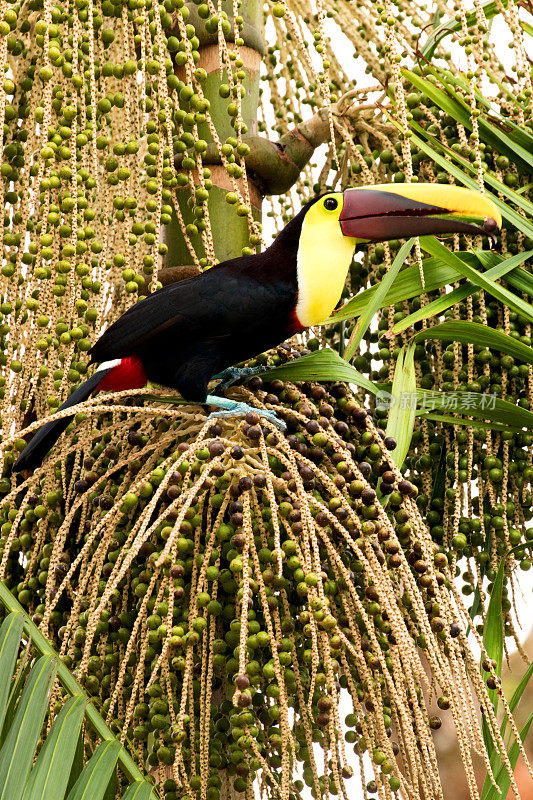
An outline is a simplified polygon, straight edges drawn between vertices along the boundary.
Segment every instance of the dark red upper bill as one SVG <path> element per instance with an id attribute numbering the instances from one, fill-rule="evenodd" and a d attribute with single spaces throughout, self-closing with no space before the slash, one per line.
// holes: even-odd
<path id="1" fill-rule="evenodd" d="M 340 216 L 341 232 L 346 236 L 368 241 L 383 241 L 421 235 L 439 235 L 449 233 L 461 233 L 479 235 L 488 235 L 495 240 L 494 233 L 479 226 L 448 217 L 432 216 L 450 214 L 450 209 L 429 204 L 394 193 L 377 190 L 347 190 L 344 194 L 342 210 Z"/>

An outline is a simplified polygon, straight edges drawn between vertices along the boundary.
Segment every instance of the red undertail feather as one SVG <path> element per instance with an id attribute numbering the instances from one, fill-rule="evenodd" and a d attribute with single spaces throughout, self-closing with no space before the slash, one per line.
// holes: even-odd
<path id="1" fill-rule="evenodd" d="M 143 388 L 146 384 L 147 378 L 140 360 L 135 357 L 122 358 L 120 363 L 111 369 L 103 378 L 98 387 L 98 391 L 119 391 L 127 389 Z"/>

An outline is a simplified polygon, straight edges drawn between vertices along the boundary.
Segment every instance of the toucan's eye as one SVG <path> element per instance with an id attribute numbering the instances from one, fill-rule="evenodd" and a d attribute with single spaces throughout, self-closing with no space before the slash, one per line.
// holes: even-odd
<path id="1" fill-rule="evenodd" d="M 334 198 L 326 198 L 323 205 L 326 210 L 331 211 L 335 210 L 338 206 L 338 201 Z"/>

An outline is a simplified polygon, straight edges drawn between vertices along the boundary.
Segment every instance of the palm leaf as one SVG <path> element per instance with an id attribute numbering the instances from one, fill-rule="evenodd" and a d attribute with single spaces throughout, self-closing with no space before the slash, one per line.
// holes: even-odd
<path id="1" fill-rule="evenodd" d="M 32 764 L 48 704 L 48 698 L 55 678 L 56 666 L 54 658 L 49 655 L 42 657 L 34 664 L 22 693 L 13 722 L 0 752 L 0 800 L 21 800 L 24 789 Z"/>
<path id="2" fill-rule="evenodd" d="M 483 643 L 489 657 L 496 662 L 495 671 L 499 677 L 501 674 L 501 670 L 503 654 L 503 639 L 504 641 L 502 606 L 505 559 L 502 559 L 500 563 L 496 577 L 493 584 L 488 606 L 486 620 L 484 627 Z M 496 709 L 498 693 L 496 688 L 489 691 L 489 696 Z"/>
<path id="3" fill-rule="evenodd" d="M 424 287 L 422 284 L 419 265 L 414 264 L 406 267 L 398 273 L 392 285 L 380 302 L 380 308 L 386 307 L 420 295 L 424 291 L 429 292 L 437 290 L 459 279 L 457 271 L 444 264 L 439 259 L 431 258 L 425 258 L 422 263 L 424 278 Z M 360 316 L 378 291 L 380 283 L 358 293 L 327 319 L 327 324 L 354 318 Z"/>
<path id="4" fill-rule="evenodd" d="M 518 705 L 527 686 L 529 681 L 533 675 L 533 663 L 531 663 L 526 671 L 519 684 L 515 690 L 511 699 L 509 702 L 509 708 L 512 714 Z M 503 724 L 505 727 L 505 719 Z M 503 728 L 502 735 L 505 729 Z"/>
<path id="5" fill-rule="evenodd" d="M 21 637 L 23 629 L 23 618 L 21 614 L 14 612 L 6 617 L 0 629 L 0 730 L 2 729 L 6 713 L 11 682 L 19 650 Z"/>
<path id="6" fill-rule="evenodd" d="M 527 33 L 532 37 L 533 37 L 533 26 L 523 20 L 520 20 L 519 23 L 523 30 Z"/>
<path id="7" fill-rule="evenodd" d="M 342 381 L 360 386 L 374 395 L 377 391 L 377 386 L 350 365 L 333 350 L 329 348 L 324 348 L 268 370 L 260 375 L 265 382 L 275 379 L 294 381 Z"/>
<path id="8" fill-rule="evenodd" d="M 509 702 L 509 709 L 512 715 L 513 714 L 520 701 L 527 686 L 533 674 L 533 663 L 529 665 L 529 666 L 515 690 L 511 699 Z M 500 732 L 503 738 L 506 728 L 508 716 L 506 715 L 501 725 Z"/>
<path id="9" fill-rule="evenodd" d="M 499 796 L 502 798 L 507 798 L 510 786 L 510 778 L 505 765 L 502 765 L 496 778 L 496 782 L 500 788 Z M 508 752 L 508 756 L 513 772 L 519 756 L 519 748 L 518 744 L 515 740 Z M 524 743 L 530 728 L 533 722 L 533 713 L 532 711 L 519 734 L 522 743 Z M 491 791 L 488 796 L 487 800 L 497 800 L 498 796 L 495 789 L 491 785 Z"/>
<path id="10" fill-rule="evenodd" d="M 72 762 L 67 786 L 66 791 L 67 795 L 79 777 L 83 769 L 84 751 L 83 734 L 83 730 L 80 730 L 77 741 L 76 748 Z"/>
<path id="11" fill-rule="evenodd" d="M 463 177 L 468 177 L 470 182 L 466 185 L 475 190 L 479 188 L 476 180 L 477 170 L 471 162 L 459 153 L 430 134 L 421 126 L 414 121 L 410 123 L 414 140 L 415 131 L 439 150 L 443 152 L 450 158 L 446 159 L 435 159 L 445 170 L 463 182 Z M 484 174 L 484 182 L 500 193 L 509 201 L 519 206 L 530 216 L 533 212 L 533 203 L 500 181 L 493 172 L 486 170 Z M 517 221 L 521 220 L 527 229 L 531 229 L 530 221 L 522 219 L 516 212 L 495 196 L 491 195 L 491 199 L 497 204 L 504 217 L 518 228 Z M 517 147 L 520 152 L 526 153 L 528 160 L 532 158 L 528 150 L 531 146 L 528 138 L 525 148 L 514 141 L 510 141 L 509 160 L 516 161 L 514 151 Z M 450 163 L 451 158 L 465 168 L 468 175 L 455 167 Z M 397 128 L 401 124 L 386 112 L 389 119 Z M 502 146 L 492 145 L 497 151 L 502 150 Z M 531 170 L 529 166 L 524 166 L 525 171 L 529 174 Z M 434 156 L 422 147 L 427 154 Z M 420 142 L 416 136 L 418 147 Z M 432 83 L 428 84 L 436 89 Z"/>
<path id="12" fill-rule="evenodd" d="M 446 460 L 446 449 L 445 442 L 443 442 L 441 448 L 439 460 L 433 484 L 431 498 L 431 503 L 435 500 L 444 498 L 444 495 L 446 483 L 446 471 L 447 467 Z"/>
<path id="13" fill-rule="evenodd" d="M 502 116 L 494 107 L 492 103 L 481 94 L 479 90 L 475 89 L 474 94 L 478 105 L 484 107 L 491 116 L 493 122 L 505 130 L 509 138 L 512 142 L 517 144 L 526 149 L 530 148 L 533 144 L 533 135 L 529 133 L 526 126 L 521 127 L 510 119 Z M 470 86 L 464 73 L 458 73 L 454 75 L 447 70 L 439 69 L 439 74 L 444 77 L 446 85 L 450 83 L 461 87 L 465 93 L 470 93 Z M 430 68 L 434 73 L 434 67 Z"/>
<path id="14" fill-rule="evenodd" d="M 521 699 L 533 673 L 533 664 L 530 664 L 522 677 L 522 679 L 516 688 L 509 703 L 509 712 L 513 713 Z M 510 781 L 505 764 L 502 764 L 496 777 L 496 782 L 500 788 L 500 796 L 507 797 L 509 790 Z M 484 783 L 481 795 L 481 800 L 497 800 L 496 791 L 487 776 Z M 514 769 L 518 760 L 519 752 L 518 744 L 515 740 L 509 749 L 507 753 L 512 769 Z M 529 717 L 524 726 L 520 732 L 520 739 L 524 742 L 533 721 L 533 712 Z M 494 775 L 499 760 L 497 757 L 493 757 L 491 764 Z M 505 716 L 500 729 L 500 732 L 503 737 L 507 723 L 507 716 Z M 509 552 L 513 552 L 514 548 Z"/>
<path id="15" fill-rule="evenodd" d="M 117 791 L 118 779 L 117 770 L 116 765 L 113 770 L 102 800 L 115 800 Z"/>
<path id="16" fill-rule="evenodd" d="M 83 696 L 69 698 L 56 718 L 40 752 L 31 773 L 23 795 L 23 800 L 45 800 L 64 797 L 72 764 L 74 759 L 79 735 L 83 721 L 86 701 Z"/>
<path id="17" fill-rule="evenodd" d="M 484 172 L 484 182 L 493 188 L 493 190 L 504 195 L 507 201 L 513 203 L 522 209 L 525 213 L 529 215 L 533 214 L 533 203 L 523 196 L 519 192 L 512 189 L 498 179 L 494 174 L 488 170 Z M 459 164 L 465 167 L 470 174 L 475 175 L 477 170 L 464 156 L 445 145 L 441 145 L 444 152 L 452 157 Z M 506 214 L 501 215 L 517 227 L 515 220 L 522 220 L 522 223 L 529 231 L 530 225 L 529 221 L 517 215 L 515 211 L 507 205 L 502 203 L 502 206 L 506 208 Z M 490 198 L 494 198 L 493 193 Z"/>
<path id="18" fill-rule="evenodd" d="M 422 266 L 424 277 L 424 287 L 422 283 L 418 264 L 409 266 L 400 271 L 389 290 L 381 300 L 380 309 L 405 300 L 420 296 L 423 292 L 430 292 L 438 290 L 461 279 L 462 275 L 455 269 L 438 258 L 430 257 L 423 259 Z M 379 283 L 360 292 L 339 309 L 327 320 L 328 324 L 360 316 L 377 292 Z M 471 251 L 459 251 L 454 254 L 468 265 L 475 267 L 480 260 L 486 269 L 493 269 L 505 260 L 495 252 L 475 248 Z M 528 257 L 533 251 L 511 257 L 516 260 L 515 266 L 507 275 L 506 280 L 518 290 L 533 295 L 533 277 L 526 271 L 516 266 Z"/>
<path id="19" fill-rule="evenodd" d="M 150 800 L 152 788 L 148 782 L 145 781 L 141 782 L 136 782 L 130 785 L 123 796 L 122 800 Z"/>
<path id="20" fill-rule="evenodd" d="M 506 277 L 506 282 L 513 286 L 517 291 L 525 293 L 529 296 L 533 296 L 533 275 L 525 269 L 516 266 Z M 492 251 L 484 251 L 477 249 L 473 251 L 478 261 L 483 265 L 484 269 L 492 268 L 496 264 L 500 263 L 501 257 Z M 527 251 L 527 253 L 520 253 L 513 257 L 514 260 L 520 256 L 525 256 L 530 257 L 533 251 Z"/>
<path id="21" fill-rule="evenodd" d="M 107 787 L 117 763 L 121 747 L 120 741 L 104 741 L 99 745 L 70 792 L 66 800 L 103 800 Z"/>
<path id="22" fill-rule="evenodd" d="M 424 418 L 430 420 L 447 424 L 456 425 L 460 425 L 474 429 L 483 430 L 488 429 L 503 432 L 520 432 L 523 428 L 503 423 L 472 419 L 460 417 L 455 417 L 443 414 L 427 413 L 417 410 L 417 415 L 423 414 Z"/>
<path id="23" fill-rule="evenodd" d="M 102 799 L 118 760 L 121 771 L 128 780 L 147 787 L 140 795 L 142 799 L 157 800 L 152 783 L 146 780 L 129 754 L 109 729 L 80 685 L 2 581 L 0 581 L 0 603 L 11 612 L 0 628 L 0 658 L 5 657 L 0 666 L 12 664 L 13 655 L 7 657 L 6 637 L 14 637 L 10 630 L 14 620 L 23 620 L 23 632 L 18 621 L 19 640 L 18 649 L 24 644 L 24 637 L 31 638 L 32 647 L 43 655 L 35 664 L 26 679 L 25 670 L 20 670 L 17 680 L 11 690 L 10 705 L 16 706 L 12 720 L 7 712 L 4 727 L 6 731 L 5 740 L 0 750 L 0 800 L 21 800 L 24 793 L 24 800 L 62 800 L 66 797 L 79 797 L 87 800 Z M 58 715 L 30 773 L 48 704 L 48 693 L 57 670 L 57 679 L 72 697 Z M 80 717 L 84 717 L 95 733 L 103 742 L 94 754 L 99 753 L 98 759 L 92 760 L 83 769 L 83 746 Z M 6 667 L 6 672 L 0 672 L 0 688 L 4 682 L 9 686 L 12 670 Z M 103 792 L 99 793 L 103 782 Z"/>
<path id="24" fill-rule="evenodd" d="M 450 19 L 444 21 L 439 27 L 432 32 L 422 49 L 422 56 L 427 60 L 431 60 L 438 45 L 445 37 L 453 33 L 461 30 L 462 22 L 454 19 Z M 507 8 L 507 0 L 502 0 L 502 3 L 490 2 L 480 6 L 487 21 L 501 13 L 501 8 Z M 476 11 L 467 11 L 466 15 L 467 27 L 477 23 Z"/>
<path id="25" fill-rule="evenodd" d="M 501 194 L 506 198 L 507 204 L 496 198 L 496 194 L 491 193 L 490 197 L 498 207 L 503 217 L 512 225 L 520 230 L 526 235 L 531 237 L 533 233 L 533 226 L 530 221 L 515 211 L 508 203 L 513 203 L 519 207 L 530 217 L 533 213 L 533 204 L 519 193 L 508 187 L 487 170 L 484 174 L 484 182 L 496 192 Z M 479 188 L 473 177 L 476 173 L 475 169 L 469 161 L 452 149 L 432 139 L 432 142 L 436 143 L 449 158 L 443 158 L 441 163 L 444 169 L 467 185 L 470 185 L 463 179 L 467 177 L 471 180 L 470 187 L 474 189 Z M 464 168 L 463 171 L 449 160 L 451 159 Z M 414 126 L 418 128 L 414 122 Z"/>
<path id="26" fill-rule="evenodd" d="M 414 361 L 414 345 L 401 348 L 396 364 L 390 399 L 390 407 L 385 435 L 393 437 L 396 441 L 397 445 L 392 453 L 392 457 L 397 466 L 401 468 L 410 446 L 416 418 L 416 381 Z"/>
<path id="27" fill-rule="evenodd" d="M 478 290 L 477 286 L 471 281 L 466 281 L 463 285 L 427 304 L 398 322 L 391 330 L 391 334 L 397 335 L 416 323 L 439 315 L 452 306 L 460 302 Z M 533 251 L 528 251 L 506 259 L 500 259 L 499 263 L 487 270 L 486 277 L 492 279 L 496 279 L 508 273 L 532 255 Z M 489 251 L 479 251 L 480 254 Z M 456 253 L 459 257 L 463 255 Z"/>
<path id="28" fill-rule="evenodd" d="M 437 106 L 443 111 L 451 116 L 468 129 L 472 129 L 471 110 L 458 94 L 454 92 L 450 81 L 433 67 L 430 67 L 431 72 L 442 81 L 446 81 L 447 91 L 444 91 L 428 80 L 406 69 L 402 70 L 403 76 L 428 97 Z M 497 152 L 506 155 L 524 172 L 528 172 L 533 165 L 533 155 L 516 143 L 509 139 L 506 134 L 480 115 L 478 122 L 481 138 Z"/>
<path id="29" fill-rule="evenodd" d="M 396 256 L 390 268 L 378 286 L 376 291 L 368 304 L 362 312 L 356 324 L 344 353 L 344 359 L 349 362 L 358 348 L 359 344 L 386 295 L 414 244 L 416 238 L 412 238 L 403 244 Z"/>
<path id="30" fill-rule="evenodd" d="M 510 402 L 494 396 L 472 392 L 454 392 L 434 391 L 418 389 L 418 414 L 432 414 L 444 411 L 462 414 L 501 425 L 506 429 L 519 430 L 525 428 L 529 430 L 533 428 L 533 413 Z M 454 417 L 450 417 L 451 422 Z"/>
<path id="31" fill-rule="evenodd" d="M 27 647 L 23 654 L 21 655 L 15 677 L 12 683 L 0 738 L 0 747 L 2 746 L 11 727 L 22 690 L 26 681 L 32 666 L 32 659 L 29 651 Z"/>
<path id="32" fill-rule="evenodd" d="M 482 324 L 469 321 L 449 321 L 434 326 L 418 333 L 413 336 L 413 341 L 418 342 L 430 339 L 435 339 L 460 342 L 466 344 L 472 344 L 505 353 L 525 363 L 533 365 L 533 348 L 508 335 L 501 331 L 486 326 Z"/>
<path id="33" fill-rule="evenodd" d="M 510 778 L 505 764 L 502 764 L 495 778 L 500 791 L 498 793 L 487 777 L 479 800 L 502 800 L 508 796 L 510 785 Z M 508 756 L 512 770 L 515 769 L 519 754 L 519 748 L 518 744 L 515 740 L 508 751 Z M 519 734 L 523 744 L 531 726 L 533 722 L 533 711 L 526 722 Z"/>
<path id="34" fill-rule="evenodd" d="M 505 562 L 505 557 L 500 563 L 490 596 L 483 636 L 483 643 L 489 658 L 494 659 L 496 675 L 500 676 L 503 656 L 503 643 L 504 639 L 502 609 L 503 585 Z M 498 755 L 485 714 L 482 720 L 482 727 L 484 742 L 494 775 L 495 766 L 498 762 Z M 488 695 L 496 712 L 498 695 L 497 689 L 488 689 Z M 493 786 L 487 774 L 483 790 L 484 795 Z"/>
<path id="35" fill-rule="evenodd" d="M 421 247 L 432 255 L 440 257 L 443 261 L 454 268 L 464 276 L 484 289 L 505 305 L 533 322 L 533 306 L 505 288 L 494 282 L 485 274 L 467 264 L 448 249 L 434 237 L 429 236 L 420 238 Z"/>

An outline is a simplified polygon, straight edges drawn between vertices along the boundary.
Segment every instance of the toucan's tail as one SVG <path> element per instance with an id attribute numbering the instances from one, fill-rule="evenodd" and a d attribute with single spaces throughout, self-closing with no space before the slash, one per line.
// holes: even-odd
<path id="1" fill-rule="evenodd" d="M 68 416 L 50 422 L 42 426 L 28 443 L 13 466 L 13 471 L 34 469 L 40 465 L 48 452 L 73 418 Z M 99 385 L 112 368 L 103 370 L 99 369 L 70 395 L 66 401 L 59 407 L 58 411 L 71 407 L 87 399 L 95 388 Z"/>

